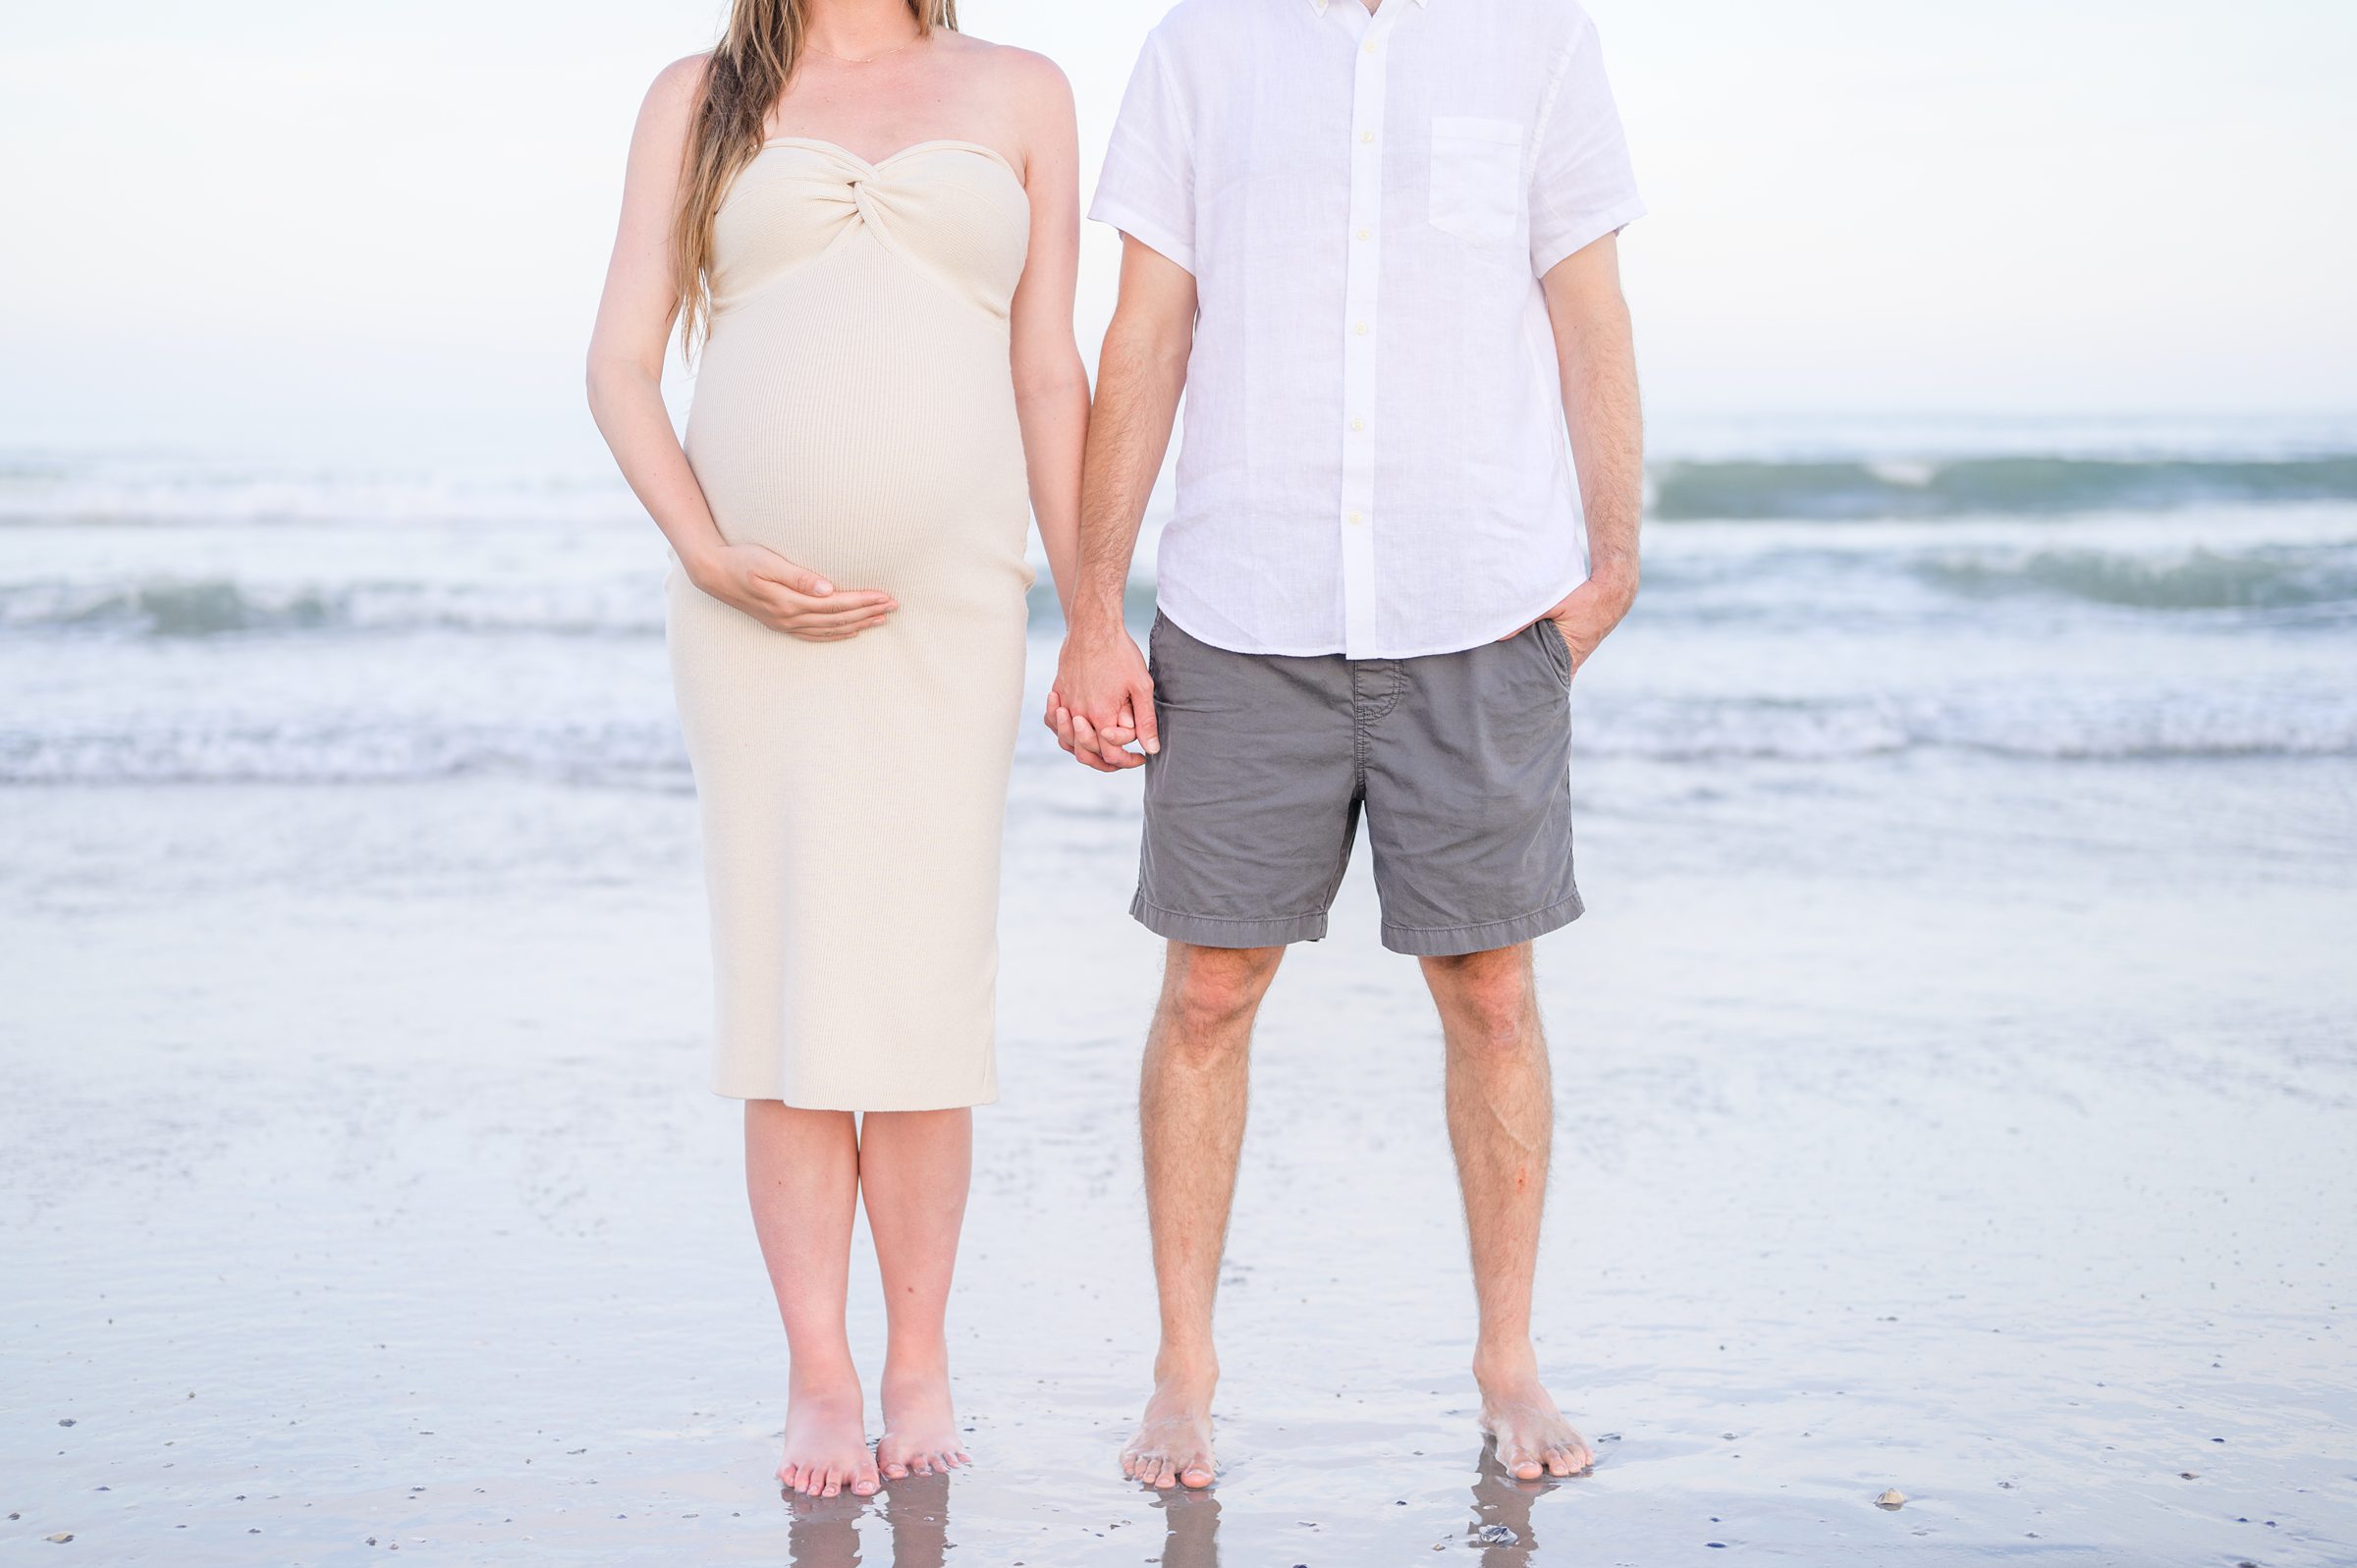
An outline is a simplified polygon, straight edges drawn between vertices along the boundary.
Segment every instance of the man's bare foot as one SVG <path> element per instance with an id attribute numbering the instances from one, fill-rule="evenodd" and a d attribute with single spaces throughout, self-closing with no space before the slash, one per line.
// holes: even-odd
<path id="1" fill-rule="evenodd" d="M 792 1391 L 784 1440 L 784 1456 L 777 1475 L 787 1488 L 807 1496 L 834 1497 L 847 1488 L 858 1496 L 874 1495 L 879 1486 L 877 1471 L 865 1444 L 862 1394 L 855 1378 L 847 1372 L 837 1378 L 805 1381 L 797 1379 Z"/>
<path id="2" fill-rule="evenodd" d="M 1218 1374 L 1168 1374 L 1158 1371 L 1157 1383 L 1135 1435 L 1121 1453 L 1124 1474 L 1132 1480 L 1164 1489 L 1179 1485 L 1198 1489 L 1212 1485 L 1216 1472 L 1209 1407 Z"/>
<path id="3" fill-rule="evenodd" d="M 1505 1370 L 1477 1366 L 1476 1377 L 1482 1392 L 1481 1429 L 1493 1437 L 1499 1464 L 1518 1481 L 1537 1481 L 1544 1475 L 1561 1478 L 1584 1473 L 1594 1461 L 1591 1449 L 1561 1412 L 1536 1376 L 1535 1358 L 1515 1357 Z"/>
<path id="4" fill-rule="evenodd" d="M 882 1408 L 885 1430 L 876 1446 L 876 1462 L 887 1481 L 942 1473 L 971 1462 L 959 1437 L 949 1381 L 945 1350 L 919 1371 L 888 1360 L 882 1390 Z"/>

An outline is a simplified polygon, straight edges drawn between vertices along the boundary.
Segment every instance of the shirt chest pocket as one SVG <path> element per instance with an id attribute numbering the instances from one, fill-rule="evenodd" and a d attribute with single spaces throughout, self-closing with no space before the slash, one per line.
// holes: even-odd
<path id="1" fill-rule="evenodd" d="M 1521 169 L 1522 128 L 1518 121 L 1492 118 L 1436 116 L 1431 120 L 1430 223 L 1470 243 L 1489 245 L 1512 241 L 1521 222 L 1524 192 Z"/>

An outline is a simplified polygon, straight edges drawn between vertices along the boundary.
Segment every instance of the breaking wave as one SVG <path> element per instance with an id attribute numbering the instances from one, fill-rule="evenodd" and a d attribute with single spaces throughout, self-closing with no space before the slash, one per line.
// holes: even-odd
<path id="1" fill-rule="evenodd" d="M 2292 711 L 2231 705 L 2214 711 L 2142 704 L 2113 709 L 2032 709 L 1870 700 L 1788 702 L 1737 699 L 1716 702 L 1624 699 L 1593 702 L 1582 710 L 1577 747 L 1584 755 L 1685 763 L 1751 761 L 1827 762 L 1941 750 L 2060 761 L 2357 756 L 2357 702 Z M 653 715 L 593 722 L 450 724 L 388 716 L 331 722 L 185 724 L 0 730 L 0 784 L 300 784 L 382 783 L 487 777 L 686 788 L 690 780 L 674 719 Z M 1019 754 L 1026 765 L 1067 768 L 1069 761 L 1026 727 Z"/>
<path id="2" fill-rule="evenodd" d="M 663 630 L 663 600 L 652 579 L 564 586 L 521 587 L 515 584 L 360 583 L 331 588 L 313 585 L 268 586 L 225 578 L 163 578 L 107 582 L 40 582 L 0 585 L 0 631 L 80 633 L 184 638 L 261 632 L 451 630 L 538 632 L 562 635 L 653 635 Z"/>
<path id="3" fill-rule="evenodd" d="M 2053 457 L 1980 457 L 1922 463 L 1847 461 L 1671 461 L 1653 470 L 1653 514 L 1664 519 L 1881 519 L 1981 514 L 2040 514 L 2131 510 L 2170 510 L 2197 505 L 2357 500 L 2357 455 L 2267 460 L 2121 460 Z"/>
<path id="4" fill-rule="evenodd" d="M 2011 556 L 1937 556 L 1916 566 L 1917 575 L 1934 587 L 1975 597 L 2045 594 L 2132 609 L 2170 610 L 2289 610 L 2357 602 L 2357 551 L 2344 546 L 2320 549 L 2277 548 L 2229 553 L 2197 548 L 2171 558 L 2094 551 L 2040 551 Z"/>

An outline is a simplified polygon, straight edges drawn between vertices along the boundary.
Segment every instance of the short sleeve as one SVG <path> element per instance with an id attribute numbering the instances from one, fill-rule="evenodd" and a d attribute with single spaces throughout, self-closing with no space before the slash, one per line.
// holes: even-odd
<path id="1" fill-rule="evenodd" d="M 1621 124 L 1605 73 L 1599 40 L 1593 23 L 1583 16 L 1558 66 L 1536 135 L 1530 200 L 1531 258 L 1535 273 L 1542 276 L 1563 259 L 1643 215 Z"/>
<path id="2" fill-rule="evenodd" d="M 1089 217 L 1116 228 L 1193 272 L 1194 211 L 1190 121 L 1169 66 L 1160 30 L 1150 35 L 1137 63 L 1113 132 Z"/>

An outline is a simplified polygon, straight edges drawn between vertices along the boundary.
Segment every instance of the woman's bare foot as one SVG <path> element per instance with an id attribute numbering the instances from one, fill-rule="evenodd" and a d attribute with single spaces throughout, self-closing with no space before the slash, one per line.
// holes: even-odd
<path id="1" fill-rule="evenodd" d="M 888 1360 L 882 1390 L 882 1407 L 885 1430 L 876 1446 L 876 1462 L 887 1481 L 942 1473 L 971 1462 L 959 1439 L 949 1382 L 945 1348 L 920 1368 L 910 1368 L 905 1357 Z"/>
<path id="2" fill-rule="evenodd" d="M 1562 1413 L 1536 1376 L 1535 1357 L 1514 1356 L 1502 1367 L 1477 1365 L 1476 1378 L 1482 1392 L 1481 1429 L 1493 1437 L 1499 1464 L 1518 1481 L 1537 1481 L 1544 1475 L 1560 1478 L 1581 1474 L 1593 1464 L 1593 1452 Z"/>
<path id="3" fill-rule="evenodd" d="M 1157 1383 L 1136 1434 L 1121 1453 L 1124 1474 L 1135 1481 L 1161 1488 L 1181 1485 L 1194 1489 L 1212 1486 L 1216 1473 L 1209 1405 L 1217 1380 L 1216 1369 L 1206 1374 L 1158 1371 Z"/>
<path id="4" fill-rule="evenodd" d="M 856 1379 L 848 1371 L 829 1379 L 796 1379 L 791 1394 L 779 1479 L 790 1489 L 807 1496 L 833 1497 L 847 1488 L 858 1496 L 874 1495 L 879 1487 L 877 1471 L 865 1444 L 863 1396 Z"/>

